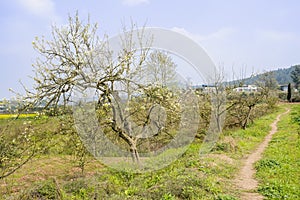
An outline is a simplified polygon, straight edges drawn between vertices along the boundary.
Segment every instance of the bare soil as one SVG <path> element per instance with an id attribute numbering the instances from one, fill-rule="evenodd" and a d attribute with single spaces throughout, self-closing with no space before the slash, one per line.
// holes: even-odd
<path id="1" fill-rule="evenodd" d="M 272 137 L 277 131 L 277 124 L 279 121 L 281 116 L 286 114 L 291 110 L 287 110 L 287 111 L 278 115 L 275 120 L 271 125 L 271 129 L 269 133 L 264 139 L 264 140 L 253 153 L 249 154 L 248 156 L 243 163 L 243 166 L 240 171 L 238 175 L 234 181 L 236 185 L 242 192 L 241 196 L 241 200 L 261 200 L 265 198 L 260 194 L 258 193 L 257 192 L 258 181 L 254 178 L 255 173 L 254 164 L 256 162 L 262 158 L 262 154 L 270 141 L 271 141 Z"/>

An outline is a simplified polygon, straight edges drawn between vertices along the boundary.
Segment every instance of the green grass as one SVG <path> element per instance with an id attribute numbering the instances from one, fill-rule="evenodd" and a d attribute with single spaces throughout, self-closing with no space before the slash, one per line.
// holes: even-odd
<path id="1" fill-rule="evenodd" d="M 263 155 L 262 159 L 256 163 L 257 177 L 260 183 L 259 186 L 258 191 L 269 199 L 300 199 L 300 139 L 298 133 L 299 127 L 300 126 L 292 122 L 291 114 L 284 116 L 282 116 L 281 120 L 278 124 L 278 131 L 273 137 L 266 150 Z M 292 105 L 290 114 L 296 109 L 300 109 L 300 105 Z"/>
<path id="2" fill-rule="evenodd" d="M 238 199 L 240 193 L 232 181 L 240 168 L 241 159 L 247 154 L 255 149 L 269 131 L 270 125 L 279 113 L 285 111 L 281 106 L 277 111 L 254 121 L 254 123 L 249 125 L 246 130 L 228 130 L 223 134 L 211 153 L 203 156 L 199 156 L 199 152 L 202 144 L 199 140 L 195 140 L 190 146 L 183 156 L 178 159 L 165 168 L 155 171 L 140 174 L 129 171 L 117 171 L 107 167 L 90 157 L 84 173 L 82 174 L 79 167 L 74 163 L 72 156 L 71 148 L 67 149 L 59 142 L 64 140 L 68 141 L 66 135 L 62 134 L 58 134 L 60 130 L 55 130 L 59 120 L 55 118 L 42 119 L 32 122 L 36 133 L 40 129 L 44 131 L 43 136 L 54 145 L 42 155 L 32 160 L 11 176 L 0 181 L 0 200 L 2 195 L 4 199 L 17 198 L 21 194 L 26 199 L 34 199 L 34 195 L 43 194 L 48 196 L 59 195 L 61 199 L 200 199 L 223 200 L 231 200 Z M 27 126 L 22 123 L 29 119 L 21 119 L 16 121 L 12 129 L 17 129 L 18 126 Z M 267 160 L 262 166 L 272 166 L 276 167 L 277 162 Z M 52 132 L 57 132 L 57 134 L 52 134 Z M 166 153 L 175 153 L 171 151 Z"/>
<path id="3" fill-rule="evenodd" d="M 243 129 L 229 130 L 225 131 L 223 135 L 221 135 L 219 140 L 214 149 L 217 152 L 224 153 L 230 153 L 230 156 L 239 159 L 246 155 L 250 153 L 260 144 L 271 129 L 270 125 L 276 118 L 278 114 L 284 112 L 284 107 L 280 106 L 272 113 L 255 120 L 244 131 Z"/>

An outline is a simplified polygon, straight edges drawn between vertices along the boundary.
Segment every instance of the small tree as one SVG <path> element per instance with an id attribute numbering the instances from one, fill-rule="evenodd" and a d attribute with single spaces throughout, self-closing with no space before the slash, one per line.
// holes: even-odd
<path id="1" fill-rule="evenodd" d="M 174 81 L 176 77 L 176 73 L 175 68 L 176 70 L 176 65 L 168 54 L 161 51 L 156 50 L 152 52 L 151 52 L 148 59 L 146 61 L 147 66 L 146 69 L 148 74 L 147 78 L 148 78 L 150 82 L 154 83 L 159 84 L 165 87 L 173 81 Z"/>
<path id="2" fill-rule="evenodd" d="M 36 147 L 34 139 L 33 139 L 28 131 L 32 131 L 31 129 L 27 129 L 23 128 L 25 129 L 24 133 L 19 134 L 19 132 L 17 136 L 12 136 L 11 133 L 7 134 L 8 133 L 2 134 L 3 133 L 1 130 L 0 135 L 0 180 L 4 178 L 9 176 L 19 169 L 29 161 L 36 155 L 38 151 Z"/>
<path id="3" fill-rule="evenodd" d="M 137 147 L 138 142 L 143 134 L 151 129 L 158 131 L 163 128 L 163 117 L 155 119 L 161 112 L 156 110 L 157 105 L 170 99 L 164 97 L 165 90 L 153 89 L 153 86 L 160 89 L 170 78 L 170 72 L 169 68 L 173 70 L 175 65 L 167 55 L 157 52 L 151 55 L 149 60 L 154 66 L 150 69 L 158 69 L 161 65 L 165 69 L 157 72 L 156 77 L 161 84 L 155 85 L 145 82 L 142 68 L 147 65 L 146 60 L 149 53 L 149 44 L 152 38 L 145 38 L 142 31 L 134 32 L 134 25 L 129 31 L 124 28 L 124 32 L 121 38 L 121 50 L 118 52 L 112 52 L 108 43 L 105 39 L 100 41 L 96 35 L 97 24 L 92 25 L 89 21 L 85 24 L 79 20 L 78 12 L 74 18 L 70 16 L 68 25 L 60 28 L 53 26 L 52 40 L 41 39 L 37 38 L 33 44 L 35 49 L 41 56 L 34 65 L 36 74 L 34 78 L 36 84 L 33 91 L 27 90 L 27 95 L 25 99 L 30 100 L 34 105 L 42 101 L 46 101 L 45 109 L 50 106 L 57 108 L 59 104 L 68 105 L 71 101 L 71 95 L 78 91 L 83 92 L 88 88 L 93 89 L 96 96 L 98 110 L 106 115 L 100 120 L 108 135 L 113 134 L 117 139 L 121 139 L 129 148 L 134 162 L 139 162 L 139 155 Z M 144 121 L 139 122 L 140 127 L 136 127 L 132 121 L 138 117 L 137 114 L 141 109 L 145 110 Z M 148 97 L 152 98 L 152 101 L 148 101 L 143 104 L 135 104 L 129 102 L 135 97 Z M 165 103 L 165 106 L 177 106 L 174 104 L 169 104 Z M 154 95 L 150 92 L 154 90 L 159 90 Z M 132 38 L 138 38 L 138 43 Z M 85 128 L 91 128 L 88 123 Z M 91 133 L 96 130 L 95 128 L 90 130 Z M 117 54 L 116 59 L 113 53 Z M 170 93 L 170 98 L 174 95 Z M 84 119 L 80 119 L 85 123 Z"/>
<path id="4" fill-rule="evenodd" d="M 249 123 L 253 118 L 253 114 L 255 109 L 259 104 L 263 102 L 264 96 L 261 94 L 257 92 L 253 92 L 249 93 L 245 92 L 242 93 L 238 92 L 234 92 L 228 97 L 228 101 L 230 101 L 233 106 L 229 111 L 229 116 L 227 119 L 229 124 L 227 125 L 232 126 L 238 126 L 244 129 L 246 129 Z"/>
<path id="5" fill-rule="evenodd" d="M 288 84 L 288 89 L 287 98 L 288 102 L 291 102 L 292 92 L 291 87 L 291 83 Z"/>

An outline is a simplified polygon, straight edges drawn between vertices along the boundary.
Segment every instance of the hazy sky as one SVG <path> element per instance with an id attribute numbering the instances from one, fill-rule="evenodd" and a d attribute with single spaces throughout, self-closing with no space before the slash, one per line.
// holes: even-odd
<path id="1" fill-rule="evenodd" d="M 249 73 L 280 68 L 285 68 L 300 63 L 300 1 L 267 0 L 209 0 L 205 1 L 197 0 L 88 0 L 0 0 L 0 51 L 1 71 L 0 98 L 13 96 L 7 89 L 12 88 L 18 91 L 22 91 L 18 82 L 20 80 L 30 87 L 33 83 L 28 76 L 33 74 L 31 65 L 37 56 L 32 47 L 32 42 L 35 36 L 50 35 L 52 24 L 65 24 L 69 13 L 73 15 L 78 9 L 80 15 L 85 19 L 89 13 L 92 22 L 99 22 L 99 32 L 114 35 L 119 33 L 122 27 L 122 23 L 130 24 L 131 20 L 142 26 L 143 25 L 172 29 L 185 34 L 197 41 L 206 51 L 216 64 L 224 66 L 227 74 L 234 72 L 238 75 L 243 68 Z"/>

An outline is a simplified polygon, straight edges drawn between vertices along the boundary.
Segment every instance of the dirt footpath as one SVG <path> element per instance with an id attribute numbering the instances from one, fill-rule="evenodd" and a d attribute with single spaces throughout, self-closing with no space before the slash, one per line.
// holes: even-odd
<path id="1" fill-rule="evenodd" d="M 277 132 L 277 124 L 279 121 L 281 116 L 287 114 L 290 110 L 288 109 L 287 111 L 283 113 L 278 115 L 276 119 L 271 125 L 271 130 L 264 140 L 258 147 L 255 151 L 248 156 L 243 163 L 243 167 L 234 181 L 237 187 L 241 190 L 242 190 L 241 199 L 244 200 L 261 200 L 265 198 L 260 194 L 256 192 L 258 184 L 257 180 L 255 180 L 254 175 L 255 174 L 254 163 L 261 159 L 263 153 L 268 144 L 271 140 L 273 135 Z"/>

